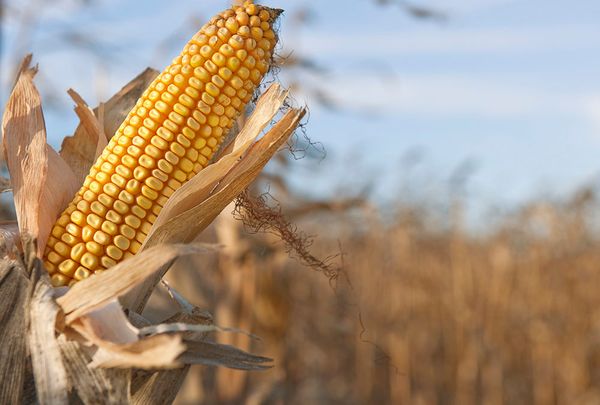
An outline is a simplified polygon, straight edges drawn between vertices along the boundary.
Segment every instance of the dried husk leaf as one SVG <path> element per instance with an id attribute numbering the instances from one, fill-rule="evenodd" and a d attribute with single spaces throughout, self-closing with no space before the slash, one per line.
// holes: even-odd
<path id="1" fill-rule="evenodd" d="M 91 360 L 90 350 L 83 347 L 76 341 L 67 340 L 66 336 L 62 334 L 57 338 L 64 358 L 64 363 L 68 373 L 69 379 L 81 401 L 86 404 L 130 404 L 130 398 L 129 391 L 131 371 L 122 369 L 109 369 L 95 368 L 87 367 Z"/>
<path id="2" fill-rule="evenodd" d="M 90 140 L 96 139 L 96 146 L 94 156 L 94 160 L 98 157 L 106 146 L 108 142 L 102 128 L 99 117 L 97 118 L 93 111 L 78 93 L 74 89 L 69 89 L 67 92 L 76 104 L 74 110 L 80 120 L 80 124 L 83 125 L 84 129 L 87 133 Z"/>
<path id="3" fill-rule="evenodd" d="M 15 258 L 15 251 L 20 245 L 18 225 L 16 221 L 8 221 L 4 222 L 0 222 L 0 258 Z"/>
<path id="4" fill-rule="evenodd" d="M 78 333 L 88 342 L 98 347 L 90 367 L 109 367 L 154 369 L 159 368 L 171 368 L 180 366 L 176 359 L 185 349 L 180 336 L 176 335 L 170 335 L 154 336 L 140 339 L 137 328 L 130 324 L 117 300 L 113 300 L 104 306 L 80 317 L 68 326 Z"/>
<path id="5" fill-rule="evenodd" d="M 22 402 L 23 388 L 28 359 L 26 329 L 27 331 L 27 313 L 25 309 L 28 295 L 28 281 L 24 274 L 24 269 L 20 268 L 17 263 L 2 259 L 0 263 L 0 326 L 0 374 L 0 404 L 18 404 Z"/>
<path id="6" fill-rule="evenodd" d="M 3 142 L 5 157 L 10 175 L 19 228 L 21 235 L 30 235 L 38 241 L 37 254 L 41 256 L 51 228 L 59 214 L 66 205 L 78 187 L 76 179 L 71 170 L 62 159 L 46 142 L 46 133 L 40 95 L 33 81 L 36 70 L 25 68 L 19 77 L 7 104 L 3 119 Z"/>
<path id="7" fill-rule="evenodd" d="M 43 404 L 68 404 L 68 383 L 66 371 L 63 364 L 60 348 L 56 339 L 55 328 L 56 320 L 59 312 L 59 308 L 54 301 L 52 288 L 49 282 L 47 273 L 41 267 L 41 263 L 37 262 L 32 283 L 33 292 L 28 306 L 29 312 L 29 346 L 38 401 Z"/>
<path id="8" fill-rule="evenodd" d="M 7 103 L 2 122 L 4 151 L 13 189 L 14 201 L 20 231 L 21 235 L 28 234 L 35 238 L 39 236 L 41 206 L 45 180 L 47 175 L 47 158 L 46 135 L 44 120 L 41 104 L 41 98 L 32 80 L 37 70 L 27 69 L 21 73 Z"/>
<path id="9" fill-rule="evenodd" d="M 108 141 L 116 131 L 143 92 L 157 76 L 159 72 L 153 69 L 147 68 L 112 97 L 104 104 L 103 118 L 100 122 Z M 97 140 L 94 136 L 87 131 L 84 125 L 81 122 L 76 129 L 73 136 L 65 137 L 61 146 L 60 155 L 67 163 L 71 168 L 75 174 L 78 184 L 82 184 L 96 158 L 98 145 Z M 99 118 L 98 108 L 94 110 Z"/>
<path id="10" fill-rule="evenodd" d="M 205 341 L 190 341 L 186 340 L 187 351 L 178 359 L 183 363 L 188 364 L 200 364 L 210 366 L 222 366 L 235 369 L 244 370 L 263 370 L 273 367 L 264 363 L 272 362 L 272 359 L 265 357 L 251 354 L 231 346 Z"/>
<path id="11" fill-rule="evenodd" d="M 139 253 L 132 257 L 101 273 L 77 283 L 65 294 L 57 299 L 57 303 L 61 306 L 65 314 L 65 322 L 68 324 L 93 310 L 101 307 L 116 298 L 121 297 L 149 278 L 156 274 L 161 275 L 178 256 L 202 253 L 208 250 L 201 245 L 162 245 Z"/>

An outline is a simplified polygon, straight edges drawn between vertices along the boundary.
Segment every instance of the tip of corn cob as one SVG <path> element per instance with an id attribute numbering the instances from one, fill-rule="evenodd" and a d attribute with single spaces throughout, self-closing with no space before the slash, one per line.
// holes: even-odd
<path id="1" fill-rule="evenodd" d="M 49 238 L 44 259 L 54 285 L 70 285 L 95 273 L 101 271 L 134 254 L 139 250 L 166 201 L 180 187 L 208 164 L 231 128 L 235 120 L 243 111 L 270 67 L 277 36 L 273 25 L 282 10 L 267 8 L 246 0 L 241 6 L 235 6 L 215 16 L 187 43 L 182 52 L 155 80 L 140 98 L 91 169 L 81 189 L 56 222 Z"/>

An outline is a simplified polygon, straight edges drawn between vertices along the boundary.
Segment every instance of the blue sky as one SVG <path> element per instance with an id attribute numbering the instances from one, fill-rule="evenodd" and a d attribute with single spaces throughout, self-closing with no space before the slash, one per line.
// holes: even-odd
<path id="1" fill-rule="evenodd" d="M 370 0 L 328 1 L 273 0 L 268 4 L 288 10 L 282 24 L 283 51 L 313 60 L 326 71 L 320 74 L 290 72 L 279 77 L 285 84 L 297 79 L 309 88 L 317 87 L 340 107 L 334 111 L 326 108 L 305 92 L 297 92 L 294 97 L 311 108 L 308 135 L 325 146 L 329 155 L 319 163 L 300 161 L 295 164 L 294 183 L 301 189 L 317 195 L 332 194 L 342 189 L 358 189 L 372 179 L 376 198 L 384 199 L 397 195 L 401 183 L 417 170 L 415 188 L 426 191 L 448 179 L 466 160 L 476 167 L 468 183 L 469 196 L 483 204 L 516 204 L 542 193 L 560 195 L 600 179 L 600 1 L 429 0 L 412 2 L 444 11 L 448 17 L 444 22 L 414 20 L 395 5 L 379 6 Z M 109 96 L 147 65 L 163 68 L 202 22 L 228 3 L 218 0 L 183 0 L 167 3 L 156 0 L 103 0 L 86 9 L 69 0 L 43 6 L 30 39 L 18 32 L 19 14 L 30 1 L 10 0 L 13 10 L 4 21 L 5 41 L 2 50 L 2 101 L 6 99 L 9 70 L 19 46 L 32 50 L 41 69 L 40 85 L 43 97 L 58 96 L 56 107 L 45 109 L 50 142 L 55 146 L 77 123 L 64 90 L 73 86 L 90 104 Z M 107 56 L 100 57 L 67 44 L 64 38 L 69 29 L 83 30 L 90 39 L 102 46 Z M 301 26 L 293 22 L 296 11 L 306 6 L 313 12 L 310 24 Z M 409 169 L 401 163 L 414 150 L 424 157 L 417 169 Z"/>

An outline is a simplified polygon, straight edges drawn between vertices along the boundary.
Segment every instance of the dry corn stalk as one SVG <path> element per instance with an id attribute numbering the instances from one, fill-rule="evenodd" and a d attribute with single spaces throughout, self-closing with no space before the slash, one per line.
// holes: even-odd
<path id="1" fill-rule="evenodd" d="M 146 322 L 139 316 L 151 291 L 176 257 L 200 253 L 213 248 L 189 243 L 200 232 L 250 183 L 296 128 L 305 110 L 290 109 L 260 138 L 262 132 L 279 112 L 288 94 L 273 84 L 257 101 L 256 107 L 238 137 L 216 159 L 213 155 L 236 116 L 242 112 L 268 67 L 276 37 L 271 25 L 279 12 L 247 2 L 215 17 L 194 38 L 169 68 L 155 79 L 134 107 L 131 98 L 153 74 L 148 70 L 107 103 L 100 120 L 73 91 L 82 130 L 64 142 L 60 155 L 47 145 L 41 100 L 34 84 L 35 69 L 24 68 L 11 95 L 3 117 L 3 142 L 16 205 L 19 234 L 9 225 L 2 228 L 4 260 L 0 283 L 0 298 L 4 296 L 9 274 L 15 275 L 33 291 L 31 304 L 0 301 L 0 320 L 16 308 L 32 312 L 29 345 L 35 365 L 36 397 L 43 402 L 65 403 L 67 386 L 72 385 L 82 400 L 105 394 L 116 402 L 131 399 L 129 389 L 130 373 L 107 372 L 100 368 L 120 368 L 165 369 L 191 364 L 223 365 L 242 369 L 262 369 L 269 360 L 205 340 L 205 332 L 222 330 L 213 325 L 196 325 L 193 314 L 182 308 L 183 324 L 138 328 Z M 114 128 L 125 107 L 130 113 L 91 169 L 89 154 L 95 154 L 103 140 L 101 128 Z M 52 289 L 40 258 L 48 238 L 47 262 L 54 285 L 72 283 L 71 276 L 82 280 L 68 289 Z M 8 386 L 22 388 L 26 366 L 20 367 Z M 80 174 L 90 170 L 82 188 L 68 207 Z M 0 398 L 16 403 L 23 397 L 0 390 Z M 0 375 L 8 375 L 11 361 L 0 361 Z M 124 302 L 137 326 L 132 325 L 119 304 Z M 24 247 L 13 261 L 9 256 L 17 250 L 19 235 Z M 23 329 L 7 335 L 9 340 L 25 336 Z M 88 278 L 92 270 L 105 269 Z M 153 390 L 142 382 L 146 393 Z"/>

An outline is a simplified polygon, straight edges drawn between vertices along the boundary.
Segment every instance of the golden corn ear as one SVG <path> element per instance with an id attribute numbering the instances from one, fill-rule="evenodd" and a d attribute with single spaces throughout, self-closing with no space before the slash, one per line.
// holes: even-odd
<path id="1" fill-rule="evenodd" d="M 193 37 L 173 63 L 162 72 L 144 93 L 115 134 L 92 168 L 82 187 L 52 229 L 43 259 L 55 286 L 70 285 L 97 272 L 110 267 L 139 250 L 161 209 L 176 189 L 206 166 L 239 115 L 244 109 L 269 68 L 277 38 L 273 24 L 280 12 L 247 1 L 216 16 Z"/>

